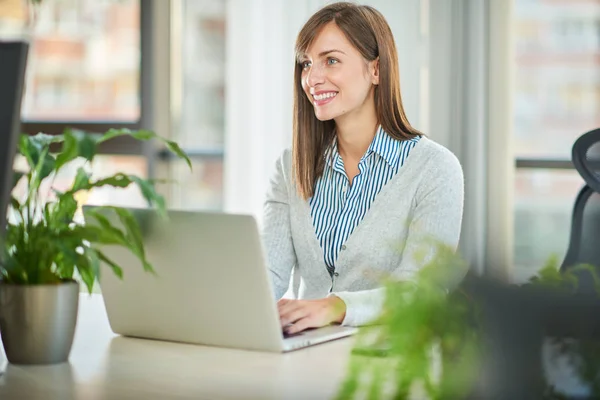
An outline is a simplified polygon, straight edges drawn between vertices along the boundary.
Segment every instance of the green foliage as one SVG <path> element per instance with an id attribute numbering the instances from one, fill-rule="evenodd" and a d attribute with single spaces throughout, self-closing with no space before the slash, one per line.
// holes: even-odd
<path id="1" fill-rule="evenodd" d="M 100 264 L 108 266 L 120 279 L 124 276 L 122 268 L 100 251 L 97 245 L 116 245 L 125 247 L 137 257 L 146 271 L 152 272 L 153 268 L 146 258 L 141 232 L 135 217 L 127 209 L 110 206 L 102 206 L 92 209 L 89 215 L 95 219 L 95 223 L 77 224 L 74 218 L 79 207 L 76 198 L 78 193 L 106 186 L 124 188 L 135 185 L 139 188 L 147 203 L 162 215 L 166 215 L 165 200 L 156 190 L 153 182 L 131 175 L 120 173 L 104 178 L 95 180 L 83 166 L 78 169 L 71 188 L 63 192 L 57 190 L 52 186 L 57 173 L 67 164 L 77 159 L 84 159 L 87 165 L 93 161 L 99 144 L 116 137 L 125 135 L 144 141 L 155 139 L 163 141 L 167 148 L 177 156 L 185 160 L 191 169 L 191 161 L 176 143 L 166 140 L 147 130 L 133 131 L 126 129 L 112 129 L 104 134 L 94 134 L 67 128 L 62 135 L 53 136 L 40 133 L 34 136 L 21 135 L 17 150 L 27 161 L 29 171 L 16 171 L 13 180 L 13 190 L 21 181 L 26 180 L 26 194 L 24 199 L 18 199 L 13 195 L 10 202 L 9 213 L 13 212 L 14 222 L 9 219 L 0 268 L 0 278 L 4 283 L 28 285 L 57 283 L 73 279 L 76 271 L 90 292 L 100 273 Z M 110 219 L 106 217 L 107 213 L 113 213 L 121 226 L 113 225 Z M 53 146 L 59 146 L 58 154 L 52 154 Z M 52 192 L 53 200 L 43 200 L 47 197 Z M 50 181 L 49 190 L 42 184 Z"/>
<path id="2" fill-rule="evenodd" d="M 477 365 L 478 333 L 467 324 L 474 316 L 464 292 L 452 290 L 467 270 L 466 264 L 449 247 L 437 246 L 438 256 L 427 264 L 413 281 L 399 281 L 389 280 L 386 285 L 386 298 L 382 315 L 371 327 L 363 328 L 359 334 L 357 344 L 353 350 L 350 371 L 338 395 L 338 399 L 362 398 L 365 393 L 370 400 L 382 398 L 383 388 L 387 386 L 390 392 L 386 398 L 407 399 L 418 384 L 430 399 L 460 398 L 472 385 Z M 369 381 L 368 388 L 358 383 L 364 380 Z M 386 375 L 383 371 L 392 371 Z"/>
<path id="3" fill-rule="evenodd" d="M 427 263 L 411 281 L 387 280 L 385 288 L 385 301 L 382 315 L 370 326 L 361 328 L 354 346 L 347 375 L 337 394 L 337 399 L 342 400 L 358 398 L 377 399 L 383 398 L 402 399 L 415 398 L 415 393 L 421 398 L 438 399 L 465 398 L 475 387 L 482 361 L 482 338 L 480 328 L 480 309 L 458 285 L 468 268 L 466 263 L 453 251 L 443 246 L 437 246 L 435 258 Z M 582 381 L 590 384 L 595 397 L 600 397 L 600 345 L 596 342 L 567 339 L 554 339 L 553 343 L 559 355 L 567 358 Z M 600 281 L 594 268 L 588 265 L 576 266 L 565 272 L 560 272 L 558 258 L 552 257 L 526 285 L 537 286 L 570 292 L 577 289 L 577 272 L 589 271 L 600 294 Z M 546 399 L 566 398 L 549 384 L 545 394 Z"/>

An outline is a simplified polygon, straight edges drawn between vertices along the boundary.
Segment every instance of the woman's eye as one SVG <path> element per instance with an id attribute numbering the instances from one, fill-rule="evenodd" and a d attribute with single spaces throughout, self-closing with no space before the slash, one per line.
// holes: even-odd
<path id="1" fill-rule="evenodd" d="M 334 58 L 329 58 L 327 61 L 328 64 L 330 65 L 337 64 L 338 62 L 338 60 Z"/>
<path id="2" fill-rule="evenodd" d="M 302 69 L 307 69 L 310 65 L 310 61 L 304 61 L 300 63 L 302 64 L 301 65 Z"/>

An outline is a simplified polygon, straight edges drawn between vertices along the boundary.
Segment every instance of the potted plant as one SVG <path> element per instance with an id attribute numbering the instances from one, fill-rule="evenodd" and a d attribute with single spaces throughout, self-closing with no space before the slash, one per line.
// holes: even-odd
<path id="1" fill-rule="evenodd" d="M 560 399 L 567 398 L 560 388 L 560 379 L 571 376 L 581 383 L 576 389 L 586 398 L 600 396 L 600 344 L 597 339 L 600 331 L 600 300 L 596 293 L 578 293 L 578 279 L 584 272 L 600 289 L 600 281 L 592 265 L 580 265 L 561 273 L 557 259 L 553 257 L 527 284 L 506 284 L 469 274 L 457 286 L 455 277 L 463 275 L 468 265 L 455 253 L 442 247 L 438 256 L 424 267 L 413 281 L 401 282 L 390 280 L 386 283 L 386 302 L 380 318 L 372 325 L 361 329 L 353 349 L 348 373 L 337 394 L 338 399 L 397 399 L 426 398 L 430 399 L 531 398 Z M 561 372 L 547 374 L 557 363 L 566 366 Z"/>
<path id="2" fill-rule="evenodd" d="M 122 173 L 99 179 L 93 178 L 88 166 L 93 162 L 97 146 L 118 136 L 127 135 L 139 140 L 161 139 L 170 151 L 187 162 L 191 169 L 191 162 L 177 144 L 159 137 L 151 131 L 143 130 L 112 129 L 102 135 L 67 129 L 60 136 L 52 136 L 41 133 L 34 136 L 20 135 L 17 152 L 27 160 L 28 171 L 15 171 L 13 188 L 25 184 L 24 194 L 19 198 L 14 190 L 10 201 L 9 216 L 0 266 L 0 332 L 8 362 L 19 364 L 46 364 L 66 361 L 70 352 L 77 319 L 79 284 L 75 278 L 79 277 L 90 293 L 100 273 L 101 265 L 107 265 L 118 277 L 123 278 L 123 269 L 104 255 L 97 247 L 104 244 L 119 245 L 127 248 L 137 257 L 145 270 L 154 271 L 146 257 L 138 223 L 129 211 L 121 207 L 105 206 L 97 208 L 94 216 L 98 223 L 84 224 L 75 217 L 80 206 L 76 198 L 78 193 L 105 186 L 120 188 L 137 185 L 150 206 L 165 216 L 165 200 L 156 190 L 153 181 Z M 84 166 L 79 167 L 71 187 L 66 190 L 54 188 L 54 179 L 64 166 L 76 160 L 84 160 Z M 102 210 L 118 214 L 121 225 L 113 226 L 102 214 Z"/>

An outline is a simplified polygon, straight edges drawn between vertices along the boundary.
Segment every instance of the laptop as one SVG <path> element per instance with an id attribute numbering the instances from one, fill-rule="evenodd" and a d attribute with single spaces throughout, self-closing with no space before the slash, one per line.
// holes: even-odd
<path id="1" fill-rule="evenodd" d="M 123 268 L 123 280 L 119 279 L 103 264 L 99 281 L 111 329 L 117 334 L 133 337 L 270 352 L 285 352 L 349 336 L 356 332 L 356 328 L 333 325 L 288 336 L 283 334 L 256 221 L 252 216 L 221 213 L 169 210 L 167 220 L 159 216 L 151 209 L 127 208 L 133 213 L 140 225 L 148 261 L 152 264 L 156 274 L 145 272 L 139 260 L 125 248 L 109 245 L 100 248 L 105 255 Z M 83 211 L 86 223 L 97 223 L 89 214 L 94 206 L 84 206 Z M 118 226 L 122 226 L 112 211 L 105 215 Z"/>

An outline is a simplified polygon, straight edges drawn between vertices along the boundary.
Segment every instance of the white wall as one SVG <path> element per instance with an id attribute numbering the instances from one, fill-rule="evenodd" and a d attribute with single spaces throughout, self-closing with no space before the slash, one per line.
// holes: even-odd
<path id="1" fill-rule="evenodd" d="M 291 144 L 292 108 L 292 92 L 295 36 L 305 19 L 318 5 L 314 1 L 254 0 L 230 0 L 227 5 L 226 96 L 224 207 L 227 212 L 249 213 L 260 217 L 264 195 L 266 191 L 269 175 L 279 154 Z"/>

